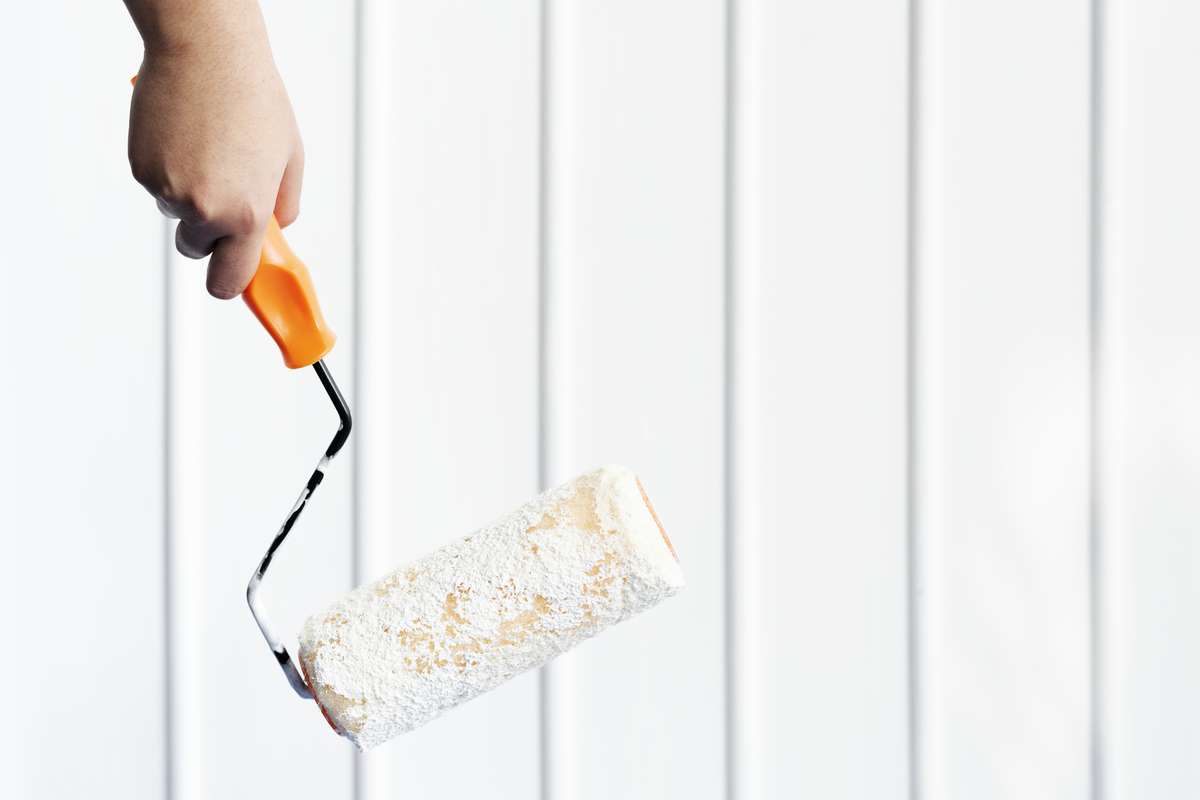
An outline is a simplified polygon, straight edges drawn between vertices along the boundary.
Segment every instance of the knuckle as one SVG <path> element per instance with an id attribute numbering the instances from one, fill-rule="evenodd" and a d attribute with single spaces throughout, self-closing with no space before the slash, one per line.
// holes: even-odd
<path id="1" fill-rule="evenodd" d="M 143 154 L 131 152 L 129 158 L 130 172 L 135 181 L 153 195 L 157 197 L 163 197 L 165 192 L 170 188 L 166 173 L 160 160 Z"/>
<path id="2" fill-rule="evenodd" d="M 185 217 L 190 218 L 192 215 L 190 202 L 173 187 L 169 185 L 163 185 L 157 190 L 156 195 L 161 206 L 165 206 L 175 212 L 181 219 Z"/>
<path id="3" fill-rule="evenodd" d="M 190 210 L 192 221 L 199 223 L 208 223 L 214 221 L 220 215 L 221 203 L 218 194 L 207 184 L 202 182 L 194 185 L 181 198 L 186 206 Z"/>
<path id="4" fill-rule="evenodd" d="M 234 232 L 242 235 L 254 233 L 266 222 L 266 213 L 261 210 L 258 205 L 250 202 L 243 202 L 238 204 L 230 219 L 230 223 Z"/>
<path id="5" fill-rule="evenodd" d="M 157 182 L 155 176 L 155 171 L 151 166 L 140 160 L 131 158 L 130 162 L 131 172 L 133 177 L 136 182 L 153 193 L 160 194 L 156 190 Z"/>

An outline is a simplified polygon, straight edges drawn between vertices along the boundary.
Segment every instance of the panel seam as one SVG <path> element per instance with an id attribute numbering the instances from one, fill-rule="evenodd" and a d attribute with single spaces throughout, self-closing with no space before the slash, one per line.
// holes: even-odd
<path id="1" fill-rule="evenodd" d="M 1088 443 L 1088 534 L 1089 698 L 1088 761 L 1091 799 L 1101 800 L 1105 797 L 1103 688 L 1105 673 L 1102 661 L 1104 609 L 1103 604 L 1103 427 L 1103 404 L 1102 389 L 1104 357 L 1103 232 L 1104 156 L 1103 117 L 1104 72 L 1103 68 L 1104 0 L 1091 0 L 1089 40 L 1088 175 L 1088 385 L 1089 418 Z"/>
<path id="2" fill-rule="evenodd" d="M 171 257 L 173 239 L 169 220 L 164 219 L 159 221 L 162 234 L 162 327 L 163 409 L 161 418 L 162 432 L 162 523 L 163 539 L 162 562 L 164 669 L 163 753 L 164 763 L 165 799 L 175 799 L 175 749 L 176 745 L 174 697 L 177 688 L 173 677 L 175 655 L 172 644 L 172 623 L 176 605 L 172 597 L 171 566 L 173 558 L 173 537 L 174 496 L 172 489 L 175 456 L 172 429 L 174 423 L 172 382 L 173 378 L 173 363 L 172 353 L 174 345 L 172 305 L 173 285 Z"/>
<path id="3" fill-rule="evenodd" d="M 736 414 L 737 377 L 734 363 L 736 314 L 735 303 L 736 233 L 735 184 L 737 172 L 736 153 L 736 124 L 737 102 L 736 92 L 737 48 L 737 0 L 725 0 L 724 46 L 723 193 L 723 319 L 722 364 L 724 395 L 722 442 L 724 454 L 723 494 L 725 567 L 724 577 L 725 660 L 724 717 L 725 791 L 727 800 L 736 800 L 740 765 L 737 759 L 737 658 L 734 652 L 737 639 L 736 605 L 735 601 L 738 554 L 735 547 L 736 503 L 736 463 L 734 437 Z"/>
<path id="4" fill-rule="evenodd" d="M 920 0 L 909 0 L 907 9 L 906 100 L 905 275 L 905 401 L 906 405 L 905 480 L 905 538 L 907 570 L 906 607 L 908 717 L 907 722 L 908 795 L 910 800 L 919 800 L 922 794 L 920 760 L 922 727 L 920 713 L 921 686 L 920 675 L 920 586 L 918 494 L 920 490 L 918 439 L 919 367 L 919 309 L 918 294 L 919 266 L 918 218 L 919 210 L 919 90 Z"/>
<path id="5" fill-rule="evenodd" d="M 550 243 L 549 238 L 549 118 L 550 0 L 539 0 L 538 16 L 537 227 L 537 306 L 538 318 L 537 341 L 537 479 L 539 492 L 548 489 L 550 482 L 550 389 L 549 384 L 550 354 L 548 350 L 549 318 Z M 542 800 L 552 800 L 551 749 L 552 716 L 553 710 L 551 702 L 552 684 L 548 668 L 544 665 L 538 673 L 538 719 L 539 723 L 538 760 L 539 795 Z"/>
<path id="6" fill-rule="evenodd" d="M 352 379 L 353 398 L 357 403 L 363 396 L 363 313 L 362 280 L 364 270 L 363 221 L 364 128 L 363 121 L 365 102 L 363 77 L 366 67 L 364 52 L 364 29 L 367 0 L 355 0 L 353 7 L 353 98 L 352 209 L 352 251 L 351 255 L 352 285 Z M 351 586 L 357 586 L 362 580 L 363 543 L 362 516 L 363 493 L 361 477 L 363 470 L 363 448 L 355 445 L 351 452 Z M 365 800 L 366 794 L 363 754 L 352 753 L 351 796 L 353 800 Z"/>

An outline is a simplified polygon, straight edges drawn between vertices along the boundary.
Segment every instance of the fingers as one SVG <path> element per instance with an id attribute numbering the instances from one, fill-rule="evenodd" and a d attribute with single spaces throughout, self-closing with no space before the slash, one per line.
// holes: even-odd
<path id="1" fill-rule="evenodd" d="M 200 259 L 210 254 L 221 235 L 214 226 L 202 223 L 193 223 L 183 220 L 176 227 L 175 241 L 178 252 L 186 257 L 194 259 Z"/>
<path id="2" fill-rule="evenodd" d="M 254 201 L 248 204 L 232 197 L 192 191 L 172 191 L 165 188 L 156 193 L 156 202 L 161 213 L 168 217 L 179 219 L 175 236 L 176 249 L 186 257 L 198 260 L 210 255 L 206 284 L 210 294 L 221 299 L 229 299 L 241 294 L 256 272 L 270 207 L 269 196 L 265 202 Z M 303 151 L 297 151 L 286 166 L 274 192 L 274 214 L 282 227 L 297 219 L 304 166 Z"/>
<path id="3" fill-rule="evenodd" d="M 201 259 L 211 255 L 207 273 L 207 287 L 210 294 L 220 299 L 230 299 L 239 295 L 253 278 L 259 262 L 261 248 L 269 212 L 254 210 L 263 207 L 265 203 L 256 203 L 252 206 L 244 206 L 237 212 L 213 213 L 208 206 L 193 202 L 168 202 L 158 199 L 159 208 L 165 215 L 181 219 L 176 227 L 175 242 L 177 251 L 188 258 Z"/>
<path id="4" fill-rule="evenodd" d="M 227 236 L 215 241 L 209 263 L 206 283 L 208 292 L 213 296 L 220 299 L 230 299 L 241 294 L 253 277 L 258 267 L 265 227 L 261 227 L 251 234 Z"/>
<path id="5" fill-rule="evenodd" d="M 304 153 L 300 150 L 289 162 L 282 177 L 279 187 L 274 211 L 275 217 L 281 227 L 287 227 L 298 217 L 300 208 L 300 197 L 303 179 L 304 165 Z"/>

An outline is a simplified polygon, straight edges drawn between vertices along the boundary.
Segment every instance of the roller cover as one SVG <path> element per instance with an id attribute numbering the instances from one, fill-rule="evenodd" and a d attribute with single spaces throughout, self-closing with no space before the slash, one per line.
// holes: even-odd
<path id="1" fill-rule="evenodd" d="M 637 477 L 627 468 L 612 466 L 593 471 L 538 497 L 494 523 L 371 584 L 360 587 L 307 621 L 300 637 L 299 661 L 317 702 L 334 729 L 364 750 L 426 723 L 451 708 L 549 660 L 609 626 L 655 605 L 685 585 L 677 557 Z"/>

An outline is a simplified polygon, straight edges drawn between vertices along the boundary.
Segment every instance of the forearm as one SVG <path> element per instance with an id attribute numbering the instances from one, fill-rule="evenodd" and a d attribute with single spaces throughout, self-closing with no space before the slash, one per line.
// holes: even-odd
<path id="1" fill-rule="evenodd" d="M 178 51 L 201 44 L 208 46 L 219 41 L 234 46 L 240 41 L 266 41 L 266 30 L 257 0 L 123 0 L 148 50 L 160 52 Z"/>

